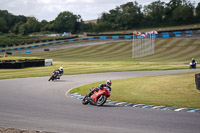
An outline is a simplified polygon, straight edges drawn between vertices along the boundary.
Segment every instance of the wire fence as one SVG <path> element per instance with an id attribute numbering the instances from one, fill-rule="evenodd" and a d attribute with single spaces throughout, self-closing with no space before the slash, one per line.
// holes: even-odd
<path id="1" fill-rule="evenodd" d="M 141 35 L 133 35 L 132 51 L 132 58 L 143 57 L 149 55 L 154 54 L 155 45 L 155 41 L 156 35 L 154 34 L 150 34 L 148 35 L 143 36 Z"/>

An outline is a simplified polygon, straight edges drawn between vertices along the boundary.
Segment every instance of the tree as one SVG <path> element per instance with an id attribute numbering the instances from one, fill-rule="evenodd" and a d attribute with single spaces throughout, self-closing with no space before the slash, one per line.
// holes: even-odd
<path id="1" fill-rule="evenodd" d="M 193 17 L 192 11 L 194 7 L 190 1 L 188 0 L 171 0 L 170 2 L 166 4 L 166 17 L 168 21 L 169 24 L 173 25 L 177 25 L 178 23 L 180 24 L 193 22 L 191 21 Z"/>
<path id="2" fill-rule="evenodd" d="M 0 16 L 0 32 L 4 33 L 7 32 L 7 26 L 6 21 L 2 18 Z"/>
<path id="3" fill-rule="evenodd" d="M 34 17 L 28 17 L 27 20 L 28 21 L 24 24 L 27 25 L 28 29 L 28 33 L 36 32 L 40 31 L 40 25 L 36 18 Z"/>
<path id="4" fill-rule="evenodd" d="M 197 18 L 200 22 L 200 2 L 199 2 L 196 8 Z"/>
<path id="5" fill-rule="evenodd" d="M 144 11 L 146 18 L 148 18 L 151 23 L 149 24 L 154 25 L 152 24 L 156 25 L 160 25 L 164 20 L 165 16 L 165 3 L 160 1 L 160 0 L 153 2 L 150 4 L 146 6 L 144 6 Z"/>
<path id="6" fill-rule="evenodd" d="M 193 15 L 193 8 L 190 7 L 186 5 L 184 5 L 177 7 L 173 12 L 173 20 L 175 20 L 175 22 L 180 22 L 178 23 L 186 24 L 192 21 Z"/>
<path id="7" fill-rule="evenodd" d="M 26 35 L 33 32 L 39 32 L 40 30 L 40 24 L 35 17 L 28 17 L 27 20 L 27 22 L 23 24 L 24 23 L 19 23 L 14 26 L 13 31 L 15 31 L 15 33 L 18 29 L 18 33 L 24 35 Z"/>
<path id="8" fill-rule="evenodd" d="M 27 24 L 23 24 L 19 26 L 19 34 L 23 35 L 27 35 L 29 32 L 29 28 Z"/>
<path id="9" fill-rule="evenodd" d="M 11 30 L 13 32 L 11 33 L 19 34 L 19 30 L 20 26 L 24 23 L 20 22 L 18 23 L 17 23 L 13 26 Z"/>
<path id="10" fill-rule="evenodd" d="M 63 11 L 65 12 L 60 13 L 56 18 L 54 21 L 54 27 L 57 32 L 77 32 L 77 31 L 79 28 L 77 23 L 80 23 L 80 19 L 81 19 L 80 15 L 78 16 L 73 14 L 73 13 L 67 11 Z"/>
<path id="11" fill-rule="evenodd" d="M 134 2 L 129 2 L 120 6 L 120 7 L 122 11 L 122 17 L 121 15 L 122 19 L 121 18 L 122 22 L 121 21 L 122 25 L 120 25 L 124 27 L 124 29 L 129 29 L 139 27 L 141 24 L 142 18 L 143 20 L 143 15 L 141 11 L 142 7 L 143 6 L 139 5 L 136 1 Z"/>
<path id="12" fill-rule="evenodd" d="M 47 30 L 48 22 L 47 20 L 42 20 L 40 23 L 40 31 L 46 31 Z"/>
<path id="13" fill-rule="evenodd" d="M 98 22 L 97 23 L 97 27 L 102 27 L 100 28 L 96 28 L 102 31 L 104 28 L 104 31 L 115 30 L 125 30 L 133 28 L 138 27 L 141 25 L 141 22 L 143 18 L 143 15 L 141 11 L 142 6 L 140 5 L 135 1 L 136 2 L 129 2 L 109 11 L 109 13 L 102 13 L 101 17 L 100 17 Z"/>

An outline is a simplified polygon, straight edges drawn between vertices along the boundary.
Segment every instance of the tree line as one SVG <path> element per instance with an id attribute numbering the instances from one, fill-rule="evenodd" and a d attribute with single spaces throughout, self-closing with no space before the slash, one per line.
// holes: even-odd
<path id="1" fill-rule="evenodd" d="M 136 1 L 127 3 L 122 5 L 118 6 L 114 9 L 109 10 L 109 12 L 103 12 L 98 19 L 96 24 L 90 23 L 85 24 L 82 19 L 80 15 L 73 14 L 72 12 L 66 11 L 62 12 L 53 20 L 49 22 L 46 20 L 39 21 L 34 17 L 28 17 L 21 15 L 16 16 L 10 13 L 6 10 L 0 10 L 0 34 L 11 33 L 23 35 L 27 35 L 34 32 L 55 32 L 59 33 L 68 32 L 74 33 L 87 32 L 101 32 L 108 31 L 125 30 L 129 30 L 137 28 L 143 28 L 171 26 L 199 23 L 200 21 L 200 1 L 195 8 L 195 3 L 193 3 L 189 0 L 171 0 L 167 3 L 157 0 L 148 5 L 139 5 Z M 194 9 L 196 9 L 196 14 L 194 14 Z"/>

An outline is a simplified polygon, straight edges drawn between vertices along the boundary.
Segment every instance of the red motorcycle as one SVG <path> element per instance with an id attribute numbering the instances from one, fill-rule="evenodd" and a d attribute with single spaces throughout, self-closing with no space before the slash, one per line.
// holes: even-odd
<path id="1" fill-rule="evenodd" d="M 106 87 L 102 88 L 104 89 L 98 89 L 98 91 L 94 91 L 94 93 L 90 96 L 87 95 L 83 98 L 82 103 L 82 104 L 87 105 L 89 103 L 93 105 L 102 106 L 106 101 L 109 96 L 110 98 L 110 90 Z M 91 88 L 90 91 L 94 90 L 96 88 Z"/>

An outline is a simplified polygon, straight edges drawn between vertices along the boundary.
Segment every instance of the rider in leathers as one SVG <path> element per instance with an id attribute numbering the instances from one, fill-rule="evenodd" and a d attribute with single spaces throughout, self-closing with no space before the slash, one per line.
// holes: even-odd
<path id="1" fill-rule="evenodd" d="M 59 67 L 61 68 L 54 70 L 57 71 L 58 71 L 58 79 L 60 79 L 60 78 L 63 74 L 64 73 L 63 68 L 64 67 Z"/>
<path id="2" fill-rule="evenodd" d="M 90 97 L 94 92 L 100 90 L 98 89 L 102 89 L 103 90 L 105 86 L 109 91 L 110 93 L 111 91 L 111 83 L 112 85 L 111 80 L 107 80 L 105 84 L 101 84 L 96 88 L 92 90 L 91 91 L 88 95 Z"/>

